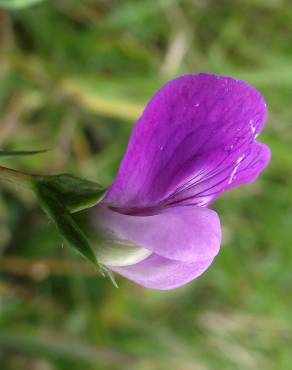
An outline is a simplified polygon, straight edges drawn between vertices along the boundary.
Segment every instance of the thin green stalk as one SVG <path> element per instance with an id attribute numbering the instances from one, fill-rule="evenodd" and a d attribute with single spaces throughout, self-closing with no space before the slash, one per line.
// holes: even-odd
<path id="1" fill-rule="evenodd" d="M 12 169 L 6 167 L 0 166 L 0 180 L 4 180 L 15 183 L 20 184 L 26 187 L 27 188 L 31 189 L 33 188 L 33 184 L 32 179 L 35 175 L 29 174 L 19 171 Z"/>

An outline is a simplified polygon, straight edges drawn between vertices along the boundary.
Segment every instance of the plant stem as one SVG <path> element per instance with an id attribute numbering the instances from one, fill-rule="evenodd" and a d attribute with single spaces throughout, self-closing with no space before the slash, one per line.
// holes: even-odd
<path id="1" fill-rule="evenodd" d="M 28 188 L 32 189 L 33 184 L 32 182 L 32 178 L 36 175 L 29 174 L 12 169 L 1 166 L 0 167 L 0 180 L 7 180 L 7 181 L 15 183 L 20 184 Z"/>

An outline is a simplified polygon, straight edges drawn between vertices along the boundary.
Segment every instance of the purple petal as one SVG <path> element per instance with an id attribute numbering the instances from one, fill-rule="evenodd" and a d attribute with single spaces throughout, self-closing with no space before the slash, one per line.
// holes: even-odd
<path id="1" fill-rule="evenodd" d="M 254 180 L 268 163 L 270 155 L 266 148 L 255 143 L 255 139 L 263 127 L 267 114 L 265 101 L 257 90 L 244 82 L 225 77 L 202 74 L 184 76 L 170 82 L 157 92 L 148 105 L 134 130 L 116 180 L 103 201 L 120 208 L 145 208 L 175 202 L 179 199 L 200 197 L 194 203 L 202 205 L 210 204 L 223 190 Z M 259 161 L 254 157 L 257 151 L 259 156 Z M 237 170 L 237 179 L 232 175 Z M 239 173 L 244 169 L 245 174 Z"/>
<path id="2" fill-rule="evenodd" d="M 208 172 L 205 176 L 198 180 L 197 180 L 195 185 L 193 185 L 193 179 L 188 180 L 183 186 L 175 191 L 167 200 L 170 205 L 174 206 L 178 204 L 183 205 L 191 205 L 206 206 L 213 202 L 222 192 L 240 185 L 255 181 L 259 174 L 268 164 L 271 156 L 271 150 L 264 144 L 255 142 L 247 149 L 245 153 L 234 153 L 228 157 L 228 162 L 226 159 L 226 165 L 222 163 L 212 171 Z"/>
<path id="3" fill-rule="evenodd" d="M 149 215 L 126 215 L 113 211 L 106 207 L 98 206 L 95 209 L 95 215 L 94 219 L 98 227 L 100 227 L 110 235 L 114 234 L 117 239 L 128 241 L 142 248 L 148 249 L 154 253 L 166 258 L 188 262 L 194 262 L 212 259 L 219 251 L 221 239 L 221 230 L 219 218 L 215 211 L 206 208 L 194 206 L 188 206 L 172 207 L 166 208 Z"/>
<path id="4" fill-rule="evenodd" d="M 190 263 L 172 260 L 154 254 L 143 261 L 134 265 L 125 267 L 109 267 L 114 271 L 135 282 L 144 287 L 161 290 L 168 290 L 177 288 L 188 283 L 198 277 L 206 271 L 211 264 L 213 260 L 211 259 L 204 261 Z"/>

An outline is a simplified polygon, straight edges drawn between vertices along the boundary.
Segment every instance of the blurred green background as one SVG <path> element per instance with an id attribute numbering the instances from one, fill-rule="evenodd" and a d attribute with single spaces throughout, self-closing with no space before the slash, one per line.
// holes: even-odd
<path id="1" fill-rule="evenodd" d="M 63 244 L 55 229 L 40 210 L 33 195 L 16 185 L 1 183 L 0 204 L 0 370 L 95 370 L 99 369 L 160 370 L 244 370 L 263 369 L 292 370 L 292 205 L 292 5 L 290 1 L 272 0 L 227 1 L 213 0 L 50 0 L 26 7 L 37 0 L 1 0 L 0 24 L 0 147 L 4 150 L 53 149 L 47 153 L 32 157 L 1 160 L 2 165 L 25 170 L 49 173 L 70 172 L 107 185 L 113 181 L 133 125 L 150 96 L 166 81 L 184 73 L 208 72 L 231 75 L 248 81 L 262 91 L 268 102 L 270 113 L 267 127 L 260 139 L 273 147 L 272 163 L 255 184 L 232 191 L 219 199 L 214 206 L 221 216 L 224 234 L 222 250 L 212 268 L 201 278 L 176 291 L 158 292 L 144 289 L 124 279 L 118 279 L 119 289 L 95 273 L 91 267 Z"/>

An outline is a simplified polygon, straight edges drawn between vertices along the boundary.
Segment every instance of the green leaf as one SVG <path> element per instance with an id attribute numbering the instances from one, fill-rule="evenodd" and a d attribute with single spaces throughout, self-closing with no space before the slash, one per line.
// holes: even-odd
<path id="1" fill-rule="evenodd" d="M 9 157 L 22 156 L 28 156 L 35 155 L 47 152 L 47 150 L 42 150 L 24 151 L 4 151 L 0 150 L 0 157 L 5 158 Z"/>
<path id="2" fill-rule="evenodd" d="M 0 0 L 0 7 L 1 7 L 13 10 L 25 8 L 43 2 L 47 0 Z"/>
<path id="3" fill-rule="evenodd" d="M 55 224 L 63 238 L 80 254 L 87 259 L 97 265 L 99 265 L 95 255 L 86 236 L 77 224 L 68 210 L 65 204 L 62 199 L 62 195 L 56 192 L 46 184 L 41 182 L 36 181 L 35 186 L 36 194 L 42 208 L 48 216 Z"/>
<path id="4" fill-rule="evenodd" d="M 60 195 L 65 206 L 71 212 L 76 212 L 86 208 L 88 208 L 96 204 L 100 201 L 106 190 L 100 185 L 94 182 L 79 178 L 75 176 L 67 174 L 59 174 L 61 175 L 41 176 L 36 176 L 35 181 L 36 181 L 44 185 Z"/>

